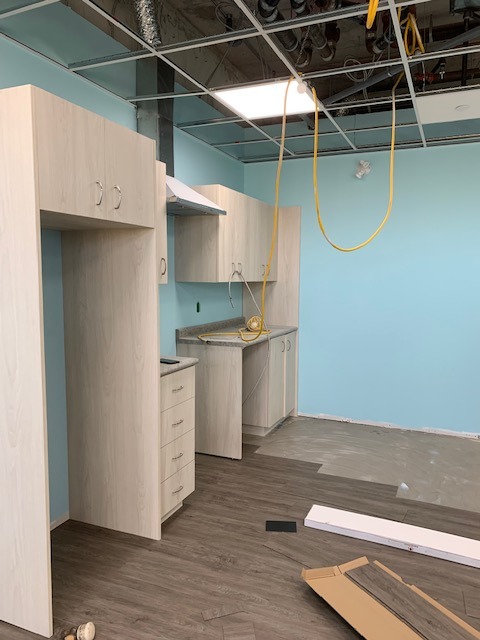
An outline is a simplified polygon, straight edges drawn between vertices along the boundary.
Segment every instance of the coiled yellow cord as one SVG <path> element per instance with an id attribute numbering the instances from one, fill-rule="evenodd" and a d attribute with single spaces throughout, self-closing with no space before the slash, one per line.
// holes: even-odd
<path id="1" fill-rule="evenodd" d="M 370 243 L 381 231 L 390 217 L 393 204 L 394 190 L 394 174 L 395 158 L 394 154 L 395 146 L 396 120 L 396 109 L 395 92 L 403 76 L 403 72 L 398 78 L 392 90 L 392 127 L 390 151 L 389 192 L 389 199 L 387 211 L 382 221 L 374 233 L 365 241 L 357 245 L 350 247 L 343 247 L 333 242 L 329 237 L 327 233 L 321 216 L 319 203 L 317 167 L 318 159 L 318 127 L 319 111 L 316 90 L 312 88 L 315 105 L 315 121 L 314 144 L 313 167 L 313 186 L 317 219 L 321 232 L 329 244 L 338 251 L 345 252 L 352 252 L 361 249 Z"/>
<path id="2" fill-rule="evenodd" d="M 408 12 L 407 17 L 399 23 L 401 26 L 405 26 L 404 33 L 404 44 L 407 55 L 412 56 L 418 51 L 425 54 L 425 49 L 421 35 L 419 31 L 415 16 L 412 12 Z M 401 10 L 399 7 L 398 14 L 399 21 L 401 14 Z"/>

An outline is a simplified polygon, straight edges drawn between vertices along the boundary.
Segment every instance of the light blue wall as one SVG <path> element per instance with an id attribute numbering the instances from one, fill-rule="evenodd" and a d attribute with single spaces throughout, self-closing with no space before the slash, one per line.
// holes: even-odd
<path id="1" fill-rule="evenodd" d="M 68 481 L 67 421 L 66 408 L 64 333 L 61 233 L 52 231 L 42 230 L 42 263 L 43 285 L 45 365 L 47 373 L 46 380 L 48 439 L 50 502 L 50 514 L 52 522 L 67 513 L 69 508 Z"/>
<path id="2" fill-rule="evenodd" d="M 169 284 L 160 286 L 161 319 L 161 333 L 160 342 L 162 355 L 176 355 L 175 334 L 176 328 L 242 316 L 242 290 L 240 284 L 232 285 L 232 291 L 235 308 L 231 307 L 228 297 L 228 286 L 223 284 L 208 284 L 176 283 L 174 272 L 174 217 L 168 217 L 168 240 Z M 241 163 L 198 141 L 180 130 L 174 130 L 175 177 L 190 185 L 218 183 L 243 192 L 244 176 L 244 167 Z M 196 310 L 197 302 L 200 302 L 200 314 Z"/>
<path id="3" fill-rule="evenodd" d="M 299 411 L 348 417 L 358 421 L 371 420 L 415 428 L 423 427 L 480 433 L 480 302 L 478 282 L 480 271 L 480 214 L 478 195 L 479 144 L 421 150 L 405 150 L 397 153 L 395 201 L 392 216 L 381 235 L 366 249 L 350 254 L 336 252 L 325 243 L 317 227 L 312 193 L 311 160 L 297 160 L 284 163 L 281 192 L 281 204 L 302 205 L 299 380 Z M 380 153 L 366 156 L 373 166 L 371 174 L 362 182 L 353 177 L 359 156 L 334 157 L 319 160 L 319 190 L 325 222 L 333 240 L 348 246 L 363 240 L 374 230 L 384 214 L 388 198 L 388 154 Z M 276 163 L 249 165 L 245 171 L 245 187 L 248 194 L 272 201 Z"/>
<path id="4" fill-rule="evenodd" d="M 47 395 L 49 468 L 50 476 L 50 508 L 52 521 L 68 512 L 68 474 L 66 444 L 67 437 L 66 424 L 65 376 L 64 357 L 62 281 L 61 262 L 61 236 L 59 232 L 50 231 L 42 233 L 42 250 L 44 302 L 45 350 Z M 101 89 L 28 52 L 16 45 L 0 38 L 0 89 L 25 84 L 34 84 L 132 129 L 136 129 L 136 115 L 133 107 L 111 96 Z"/>

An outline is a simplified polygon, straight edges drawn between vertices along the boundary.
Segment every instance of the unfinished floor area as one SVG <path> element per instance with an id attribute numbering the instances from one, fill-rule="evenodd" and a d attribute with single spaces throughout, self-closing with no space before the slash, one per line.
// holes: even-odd
<path id="1" fill-rule="evenodd" d="M 255 445 L 245 445 L 243 461 L 197 455 L 197 490 L 188 499 L 184 508 L 164 525 L 162 542 L 155 542 L 70 521 L 53 532 L 53 594 L 56 639 L 71 626 L 90 619 L 97 625 L 97 640 L 177 640 L 244 638 L 253 625 L 256 640 L 354 640 L 359 636 L 304 583 L 300 576 L 302 567 L 324 567 L 346 562 L 363 555 L 381 562 L 435 598 L 479 630 L 480 572 L 476 569 L 307 528 L 301 522 L 313 503 L 330 505 L 480 539 L 477 513 L 398 498 L 396 486 L 318 473 L 318 463 L 257 454 Z M 266 533 L 265 520 L 297 520 L 298 533 Z M 0 640 L 33 640 L 38 636 L 0 623 Z M 205 621 L 202 612 L 220 607 L 239 612 Z M 243 632 L 237 627 L 239 635 L 229 635 L 229 628 L 243 622 Z"/>
<path id="2" fill-rule="evenodd" d="M 297 417 L 289 420 L 267 438 L 258 438 L 247 436 L 247 442 L 259 445 L 258 454 L 306 461 L 319 464 L 318 473 L 390 485 L 397 490 L 397 497 L 461 509 L 480 512 L 480 440 L 476 438 L 460 437 L 435 433 L 389 428 L 319 419 Z"/>

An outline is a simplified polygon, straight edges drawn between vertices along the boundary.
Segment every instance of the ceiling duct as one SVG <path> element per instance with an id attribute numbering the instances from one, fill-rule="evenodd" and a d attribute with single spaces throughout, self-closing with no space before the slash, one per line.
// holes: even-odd
<path id="1" fill-rule="evenodd" d="M 158 25 L 154 0 L 134 0 L 134 5 L 139 31 L 142 38 L 155 49 L 161 45 L 160 29 Z"/>
<path id="2" fill-rule="evenodd" d="M 307 41 L 301 44 L 294 31 L 290 29 L 276 32 L 275 35 L 287 52 L 291 54 L 297 68 L 304 68 L 310 64 L 312 56 L 311 42 Z M 278 9 L 279 0 L 258 0 L 258 13 L 265 23 L 270 24 L 274 22 L 281 21 L 285 19 L 283 15 Z"/>

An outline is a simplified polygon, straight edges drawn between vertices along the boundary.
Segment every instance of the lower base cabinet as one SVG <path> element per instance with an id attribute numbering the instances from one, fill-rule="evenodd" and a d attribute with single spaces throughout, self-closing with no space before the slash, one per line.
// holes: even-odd
<path id="1" fill-rule="evenodd" d="M 295 407 L 296 389 L 296 331 L 247 348 L 243 350 L 243 424 L 247 427 L 258 427 L 258 435 L 263 435 L 293 411 Z M 264 372 L 267 357 L 268 363 Z"/>
<path id="2" fill-rule="evenodd" d="M 163 522 L 182 506 L 183 500 L 195 490 L 195 367 L 190 368 L 161 376 L 161 387 L 162 409 L 161 416 L 161 514 Z"/>

